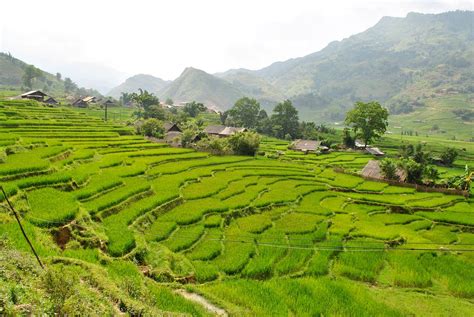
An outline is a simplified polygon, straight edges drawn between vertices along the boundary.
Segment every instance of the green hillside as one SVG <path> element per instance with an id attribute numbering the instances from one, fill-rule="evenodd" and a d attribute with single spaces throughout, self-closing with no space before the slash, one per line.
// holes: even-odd
<path id="1" fill-rule="evenodd" d="M 396 316 L 417 315 L 468 316 L 474 311 L 474 248 L 474 201 L 461 196 L 419 192 L 409 188 L 369 181 L 354 175 L 337 172 L 336 166 L 359 171 L 372 157 L 361 152 L 335 152 L 325 155 L 305 154 L 288 150 L 288 141 L 264 139 L 259 150 L 269 153 L 285 152 L 281 159 L 266 157 L 217 156 L 151 142 L 133 134 L 130 127 L 109 123 L 63 107 L 46 107 L 30 101 L 0 101 L 0 179 L 46 269 L 42 270 L 34 259 L 3 196 L 0 200 L 0 315 L 41 314 L 92 315 L 195 316 L 215 315 L 219 312 L 233 316 Z"/>
<path id="2" fill-rule="evenodd" d="M 24 86 L 23 81 L 23 77 L 25 73 L 25 69 L 30 65 L 14 57 L 8 53 L 0 53 L 0 96 L 15 96 L 22 92 L 26 92 L 30 89 Z M 33 79 L 32 85 L 32 89 L 38 89 L 56 98 L 67 96 L 65 89 L 64 78 L 58 78 L 54 75 L 42 70 L 38 69 L 39 74 Z M 101 96 L 101 94 L 95 90 L 92 89 L 80 88 L 76 86 L 67 94 L 72 95 L 84 96 L 86 95 Z"/>
<path id="3" fill-rule="evenodd" d="M 209 74 L 201 70 L 190 67 L 184 70 L 182 74 L 167 87 L 162 90 L 159 96 L 164 99 L 171 98 L 176 102 L 198 101 L 215 108 L 224 110 L 232 107 L 236 100 L 245 95 L 239 89 L 228 82 L 215 76 Z"/>
<path id="4" fill-rule="evenodd" d="M 107 95 L 118 99 L 122 92 L 131 93 L 136 92 L 140 89 L 146 90 L 152 93 L 159 95 L 160 91 L 167 87 L 170 83 L 169 81 L 165 81 L 159 78 L 150 75 L 144 74 L 139 74 L 129 78 L 122 84 L 112 89 Z"/>
<path id="5" fill-rule="evenodd" d="M 236 69 L 212 75 L 189 68 L 166 89 L 161 91 L 160 98 L 170 97 L 180 101 L 197 100 L 225 110 L 243 95 L 256 98 L 268 109 L 284 98 L 291 99 L 300 112 L 301 117 L 319 122 L 342 121 L 346 111 L 356 101 L 378 100 L 388 107 L 393 115 L 404 114 L 411 116 L 430 117 L 433 111 L 443 111 L 442 107 L 438 109 L 430 109 L 447 100 L 447 96 L 458 94 L 473 96 L 474 91 L 474 34 L 472 30 L 474 11 L 456 11 L 438 14 L 409 13 L 405 18 L 384 17 L 374 26 L 363 32 L 340 41 L 333 42 L 320 51 L 306 56 L 276 63 L 259 70 Z M 449 119 L 448 125 L 454 126 L 460 122 L 455 119 Z M 460 107 L 467 108 L 472 104 L 468 103 Z"/>

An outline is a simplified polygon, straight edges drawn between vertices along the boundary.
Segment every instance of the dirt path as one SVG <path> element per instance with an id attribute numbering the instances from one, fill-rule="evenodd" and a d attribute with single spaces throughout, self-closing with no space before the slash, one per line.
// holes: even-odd
<path id="1" fill-rule="evenodd" d="M 189 300 L 190 300 L 199 304 L 206 308 L 209 311 L 217 315 L 218 316 L 223 316 L 227 317 L 228 313 L 223 309 L 216 306 L 208 301 L 207 299 L 200 295 L 195 293 L 192 293 L 182 289 L 181 289 L 174 291 L 178 294 Z"/>

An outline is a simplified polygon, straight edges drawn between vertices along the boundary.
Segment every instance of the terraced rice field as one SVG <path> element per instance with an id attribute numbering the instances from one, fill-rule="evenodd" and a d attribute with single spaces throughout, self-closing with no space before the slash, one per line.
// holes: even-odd
<path id="1" fill-rule="evenodd" d="M 47 261 L 75 262 L 100 268 L 106 267 L 111 280 L 131 274 L 147 289 L 166 293 L 177 305 L 155 304 L 162 310 L 196 315 L 207 314 L 205 310 L 181 304 L 179 296 L 169 291 L 186 283 L 189 290 L 200 294 L 234 316 L 335 315 L 405 315 L 414 314 L 465 315 L 474 311 L 474 201 L 460 196 L 427 193 L 366 181 L 359 177 L 334 172 L 334 165 L 360 169 L 371 157 L 362 154 L 338 153 L 320 156 L 286 152 L 283 160 L 232 156 L 220 157 L 148 142 L 126 127 L 115 125 L 62 108 L 47 108 L 30 103 L 2 102 L 0 106 L 0 143 L 4 152 L 0 166 L 0 180 L 21 215 L 39 253 Z M 0 215 L 0 235 L 6 237 L 16 248 L 28 251 L 5 204 Z M 285 142 L 267 141 L 261 146 L 266 152 L 286 149 Z M 57 244 L 52 237 L 59 228 L 68 228 L 68 240 Z M 140 302 L 140 295 L 128 292 L 124 295 Z"/>

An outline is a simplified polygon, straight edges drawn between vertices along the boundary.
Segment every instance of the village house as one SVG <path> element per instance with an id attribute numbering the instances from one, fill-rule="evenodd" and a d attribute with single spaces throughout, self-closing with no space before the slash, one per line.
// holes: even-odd
<path id="1" fill-rule="evenodd" d="M 380 162 L 376 160 L 370 160 L 363 169 L 361 173 L 363 177 L 368 179 L 383 180 L 385 179 L 381 169 L 380 166 Z M 403 182 L 406 180 L 406 174 L 402 169 L 398 168 L 397 167 L 396 173 L 398 176 L 400 181 Z"/>
<path id="2" fill-rule="evenodd" d="M 321 141 L 309 140 L 304 140 L 300 139 L 295 141 L 291 144 L 290 148 L 297 151 L 301 151 L 306 153 L 309 152 L 315 152 L 319 151 L 324 152 L 329 150 L 329 148 L 321 145 Z"/>
<path id="3" fill-rule="evenodd" d="M 80 107 L 83 108 L 88 107 L 88 103 L 86 102 L 81 98 L 80 98 L 76 100 L 71 104 L 74 106 Z"/>
<path id="4" fill-rule="evenodd" d="M 48 95 L 39 90 L 34 90 L 27 92 L 20 95 L 19 97 L 23 99 L 30 99 L 38 101 L 44 101 L 44 98 L 48 96 Z"/>
<path id="5" fill-rule="evenodd" d="M 227 137 L 239 132 L 246 132 L 247 130 L 246 128 L 240 127 L 229 127 L 221 125 L 210 125 L 212 126 L 207 126 L 204 130 L 204 131 L 207 135 L 214 136 L 223 137 Z"/>
<path id="6" fill-rule="evenodd" d="M 58 104 L 59 102 L 52 97 L 50 97 L 44 101 L 45 104 L 54 105 Z"/>

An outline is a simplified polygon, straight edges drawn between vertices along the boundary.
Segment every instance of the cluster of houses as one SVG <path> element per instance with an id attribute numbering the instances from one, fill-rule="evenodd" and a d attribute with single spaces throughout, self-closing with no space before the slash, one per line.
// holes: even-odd
<path id="1" fill-rule="evenodd" d="M 240 127 L 235 127 L 220 125 L 210 125 L 205 128 L 203 132 L 209 136 L 212 136 L 222 138 L 228 137 L 236 133 L 241 132 L 246 132 L 248 129 Z M 175 146 L 180 146 L 176 141 L 181 135 L 182 131 L 177 124 L 169 122 L 165 122 L 164 125 L 164 140 L 165 142 Z M 199 141 L 199 137 L 197 136 L 194 141 Z"/>
<path id="2" fill-rule="evenodd" d="M 47 104 L 52 105 L 59 104 L 59 102 L 51 96 L 48 95 L 40 90 L 34 90 L 27 92 L 13 98 L 14 99 L 29 99 L 38 101 Z M 82 97 L 74 100 L 72 103 L 73 106 L 82 107 L 87 107 L 91 104 L 95 104 L 100 103 L 104 105 L 110 106 L 116 104 L 110 99 L 101 100 L 94 96 L 85 96 L 87 97 Z"/>

